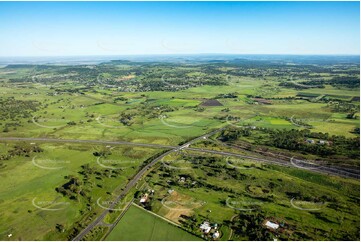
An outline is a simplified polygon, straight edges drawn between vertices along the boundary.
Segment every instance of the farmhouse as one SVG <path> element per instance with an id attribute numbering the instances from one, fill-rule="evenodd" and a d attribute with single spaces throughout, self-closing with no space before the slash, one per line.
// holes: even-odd
<path id="1" fill-rule="evenodd" d="M 329 145 L 329 142 L 324 140 L 319 140 L 319 144 L 324 145 Z"/>
<path id="2" fill-rule="evenodd" d="M 208 221 L 204 221 L 200 226 L 200 230 L 201 229 L 203 233 L 208 234 L 210 232 L 211 228 L 210 223 Z"/>
<path id="3" fill-rule="evenodd" d="M 212 236 L 213 239 L 215 239 L 219 238 L 220 234 L 218 231 L 215 231 Z"/>
<path id="4" fill-rule="evenodd" d="M 271 222 L 272 221 L 266 221 L 266 223 L 264 224 L 267 228 L 275 230 L 279 228 L 279 224 Z"/>
<path id="5" fill-rule="evenodd" d="M 141 197 L 140 202 L 140 203 L 144 203 L 147 202 L 148 198 L 148 194 L 146 193 Z"/>

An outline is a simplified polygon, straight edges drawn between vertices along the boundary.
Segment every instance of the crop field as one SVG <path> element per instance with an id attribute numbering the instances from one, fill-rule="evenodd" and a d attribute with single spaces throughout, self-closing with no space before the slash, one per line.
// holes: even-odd
<path id="1" fill-rule="evenodd" d="M 131 206 L 124 216 L 120 222 L 109 235 L 107 238 L 108 241 L 134 241 L 132 240 L 141 241 L 156 241 L 163 240 L 172 241 L 176 240 L 189 241 L 197 241 L 201 240 L 201 239 L 161 219 L 147 212 L 142 209 L 135 206 Z"/>

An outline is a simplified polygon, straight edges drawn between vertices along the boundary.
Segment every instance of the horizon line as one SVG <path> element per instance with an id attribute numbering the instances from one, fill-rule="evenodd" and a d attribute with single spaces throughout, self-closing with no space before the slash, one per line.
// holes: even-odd
<path id="1" fill-rule="evenodd" d="M 226 56 L 237 55 L 243 56 L 241 55 L 256 55 L 260 56 L 264 55 L 277 56 L 329 56 L 360 56 L 360 53 L 354 54 L 344 54 L 340 53 L 324 54 L 315 53 L 311 54 L 291 53 L 293 54 L 287 53 L 241 53 L 243 54 L 237 53 L 182 53 L 172 53 L 168 54 L 160 53 L 157 53 L 153 54 L 109 54 L 111 55 L 104 54 L 100 54 L 78 55 L 28 55 L 20 56 L 22 55 L 10 56 L 0 56 L 0 58 L 43 58 L 66 57 L 101 57 L 134 56 L 189 56 L 212 55 L 222 55 Z"/>

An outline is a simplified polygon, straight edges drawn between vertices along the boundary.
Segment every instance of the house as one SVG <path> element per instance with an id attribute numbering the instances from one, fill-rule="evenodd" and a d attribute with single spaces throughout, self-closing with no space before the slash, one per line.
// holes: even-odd
<path id="1" fill-rule="evenodd" d="M 184 183 L 186 179 L 184 178 L 186 177 L 180 177 L 179 182 Z"/>
<path id="2" fill-rule="evenodd" d="M 140 203 L 144 203 L 147 202 L 148 198 L 148 193 L 146 193 L 141 197 L 140 202 Z"/>
<path id="3" fill-rule="evenodd" d="M 203 233 L 208 234 L 210 232 L 211 228 L 210 224 L 208 223 L 210 222 L 205 221 L 200 225 L 200 229 L 201 229 Z"/>
<path id="4" fill-rule="evenodd" d="M 215 239 L 219 238 L 220 234 L 218 231 L 215 231 L 215 233 L 213 233 L 212 238 Z"/>
<path id="5" fill-rule="evenodd" d="M 324 140 L 319 140 L 319 144 L 323 145 L 327 144 L 325 145 L 329 145 L 329 142 Z"/>
<path id="6" fill-rule="evenodd" d="M 271 222 L 272 221 L 266 221 L 265 225 L 267 228 L 275 230 L 279 228 L 279 224 Z"/>

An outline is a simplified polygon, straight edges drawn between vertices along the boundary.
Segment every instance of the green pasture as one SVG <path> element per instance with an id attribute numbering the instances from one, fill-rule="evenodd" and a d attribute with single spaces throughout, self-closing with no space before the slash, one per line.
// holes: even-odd
<path id="1" fill-rule="evenodd" d="M 87 209 L 86 201 L 71 200 L 56 192 L 55 188 L 67 182 L 66 176 L 71 175 L 81 177 L 77 172 L 81 170 L 80 166 L 88 164 L 100 171 L 107 169 L 121 169 L 121 175 L 115 178 L 109 177 L 94 180 L 90 188 L 93 201 L 90 205 L 95 213 L 100 213 L 103 209 L 96 204 L 98 198 L 105 200 L 110 199 L 114 196 L 127 184 L 128 180 L 138 169 L 145 159 L 160 151 L 155 149 L 125 147 L 121 146 L 112 148 L 112 154 L 105 158 L 94 157 L 93 152 L 104 148 L 103 146 L 66 144 L 39 144 L 45 151 L 28 157 L 16 157 L 3 162 L 7 166 L 1 170 L 0 175 L 3 181 L 0 190 L 0 213 L 3 220 L 8 222 L 0 224 L 0 231 L 10 231 L 13 235 L 12 240 L 39 240 L 50 239 L 65 240 L 67 233 L 76 221 L 80 221 L 83 216 L 81 212 Z M 10 149 L 13 143 L 0 143 L 2 153 Z M 55 224 L 63 224 L 66 233 L 57 232 Z M 7 234 L 3 233 L 0 238 L 8 241 Z"/>
<path id="2" fill-rule="evenodd" d="M 201 239 L 157 217 L 142 209 L 135 206 L 131 206 L 124 216 L 113 230 L 106 239 L 108 241 L 165 241 L 196 241 Z"/>

